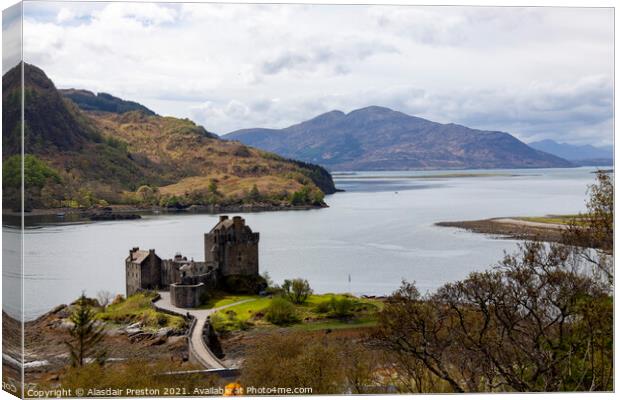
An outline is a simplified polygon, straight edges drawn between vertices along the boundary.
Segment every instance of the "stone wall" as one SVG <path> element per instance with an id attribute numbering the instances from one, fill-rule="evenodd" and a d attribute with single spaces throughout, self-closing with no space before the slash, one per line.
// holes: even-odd
<path id="1" fill-rule="evenodd" d="M 208 291 L 204 283 L 201 283 L 189 285 L 177 284 L 170 284 L 170 297 L 172 305 L 181 308 L 195 308 L 201 305 L 201 301 L 202 295 Z"/>
<path id="2" fill-rule="evenodd" d="M 247 275 L 256 276 L 259 274 L 258 259 L 258 242 L 243 242 L 225 246 L 224 259 L 225 260 L 220 269 L 222 276 L 239 275 Z"/>
<path id="3" fill-rule="evenodd" d="M 204 235 L 205 261 L 217 267 L 221 276 L 240 275 L 247 275 L 258 276 L 259 272 L 259 268 L 258 249 L 260 236 L 258 232 L 252 232 L 249 226 L 245 225 L 245 220 L 236 215 L 231 221 L 227 216 L 221 216 L 219 224 L 210 232 Z"/>
<path id="4" fill-rule="evenodd" d="M 141 280 L 140 282 L 141 274 L 141 270 L 139 265 L 128 261 L 126 261 L 126 296 L 130 296 L 138 292 L 141 288 Z"/>
<path id="5" fill-rule="evenodd" d="M 149 250 L 149 255 L 147 259 L 142 263 L 141 280 L 141 289 L 153 290 L 161 288 L 161 266 L 162 262 L 160 258 L 156 256 L 154 250 Z"/>

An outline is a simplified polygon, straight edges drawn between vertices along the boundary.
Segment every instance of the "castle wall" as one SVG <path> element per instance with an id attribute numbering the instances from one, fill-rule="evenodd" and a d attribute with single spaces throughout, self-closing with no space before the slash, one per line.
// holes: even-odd
<path id="1" fill-rule="evenodd" d="M 141 268 L 141 288 L 149 290 L 157 289 L 161 287 L 161 259 L 154 254 L 153 250 L 149 255 L 147 259 L 142 263 Z"/>
<path id="2" fill-rule="evenodd" d="M 216 271 L 213 270 L 205 274 L 199 275 L 195 277 L 196 283 L 200 283 L 204 284 L 206 289 L 210 290 L 214 290 L 217 286 L 217 275 Z"/>
<path id="3" fill-rule="evenodd" d="M 161 283 L 162 289 L 166 289 L 173 283 L 180 282 L 181 277 L 178 269 L 180 266 L 179 264 L 170 259 L 168 260 L 162 260 L 161 277 Z"/>
<path id="4" fill-rule="evenodd" d="M 221 276 L 238 275 L 250 275 L 257 276 L 259 272 L 258 246 L 260 237 L 258 232 L 252 232 L 241 217 L 235 217 L 230 221 L 227 216 L 221 216 L 219 225 L 204 236 L 204 242 L 205 258 L 206 262 L 211 263 L 216 266 Z"/>
<path id="5" fill-rule="evenodd" d="M 170 285 L 170 297 L 172 305 L 181 308 L 195 308 L 201 305 L 201 301 L 203 294 L 207 292 L 206 284 L 200 283 L 193 285 L 186 285 L 174 283 Z"/>
<path id="6" fill-rule="evenodd" d="M 237 275 L 258 275 L 258 242 L 246 242 L 226 245 L 224 249 L 224 261 L 219 269 L 222 276 Z"/>
<path id="7" fill-rule="evenodd" d="M 128 261 L 126 261 L 126 296 L 130 296 L 138 292 L 141 288 L 141 270 L 139 265 Z"/>

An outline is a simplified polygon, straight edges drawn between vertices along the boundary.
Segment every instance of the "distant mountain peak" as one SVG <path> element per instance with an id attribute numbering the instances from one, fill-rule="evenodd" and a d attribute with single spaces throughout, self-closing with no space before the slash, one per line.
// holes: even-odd
<path id="1" fill-rule="evenodd" d="M 227 134 L 224 138 L 235 140 L 289 157 L 323 165 L 334 170 L 377 170 L 430 169 L 496 168 L 536 168 L 573 166 L 569 161 L 534 149 L 507 133 L 476 130 L 454 124 L 442 124 L 406 114 L 386 107 L 371 105 L 345 114 L 340 111 L 332 111 L 284 129 L 245 129 Z"/>
<path id="2" fill-rule="evenodd" d="M 588 144 L 584 145 L 574 145 L 566 143 L 560 143 L 550 139 L 544 139 L 542 140 L 529 143 L 530 146 L 534 148 L 572 161 L 585 160 L 609 160 L 613 159 L 613 146 L 608 146 L 596 147 Z"/>
<path id="3" fill-rule="evenodd" d="M 392 113 L 397 112 L 389 108 L 380 106 L 373 105 L 361 108 L 352 111 L 347 114 L 348 115 L 360 113 Z"/>
<path id="4" fill-rule="evenodd" d="M 310 120 L 310 121 L 329 120 L 338 119 L 345 116 L 345 113 L 339 110 L 331 110 L 333 111 L 326 112 L 315 117 Z"/>

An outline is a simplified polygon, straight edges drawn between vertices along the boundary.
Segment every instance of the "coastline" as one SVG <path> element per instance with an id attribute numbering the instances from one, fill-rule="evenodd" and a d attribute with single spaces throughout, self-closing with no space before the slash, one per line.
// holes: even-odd
<path id="1" fill-rule="evenodd" d="M 510 217 L 501 217 L 479 220 L 436 222 L 435 226 L 459 228 L 472 232 L 490 235 L 500 239 L 519 240 L 527 240 L 553 242 L 560 243 L 562 240 L 562 235 L 565 227 L 559 224 L 532 222 Z"/>
<path id="2" fill-rule="evenodd" d="M 249 212 L 288 211 L 298 211 L 328 208 L 330 206 L 325 203 L 318 205 L 296 205 L 288 204 L 284 205 L 262 204 L 214 205 L 205 206 L 201 205 L 194 205 L 184 208 L 169 208 L 156 206 L 148 207 L 143 207 L 128 205 L 112 205 L 105 208 L 98 207 L 84 208 L 63 208 L 35 209 L 23 213 L 25 219 L 41 217 L 55 217 L 60 222 L 66 217 L 71 220 L 87 220 L 92 216 L 106 213 L 111 213 L 115 215 L 140 214 L 167 214 L 190 213 L 218 214 L 222 213 Z M 21 217 L 22 213 L 18 211 L 3 209 L 2 213 L 3 217 L 16 218 Z"/>

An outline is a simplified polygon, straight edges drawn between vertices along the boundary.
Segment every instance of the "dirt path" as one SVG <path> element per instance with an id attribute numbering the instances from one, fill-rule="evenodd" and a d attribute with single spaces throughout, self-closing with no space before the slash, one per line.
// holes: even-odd
<path id="1" fill-rule="evenodd" d="M 190 343 L 196 357 L 206 369 L 225 369 L 227 368 L 211 351 L 206 345 L 202 337 L 203 328 L 209 316 L 218 311 L 223 309 L 247 302 L 254 301 L 254 299 L 249 299 L 243 300 L 220 307 L 209 309 L 186 309 L 177 307 L 171 304 L 169 292 L 159 292 L 161 298 L 155 303 L 156 306 L 173 312 L 185 315 L 189 314 L 195 318 L 196 322 L 190 334 Z"/>

